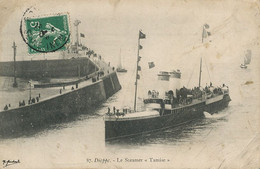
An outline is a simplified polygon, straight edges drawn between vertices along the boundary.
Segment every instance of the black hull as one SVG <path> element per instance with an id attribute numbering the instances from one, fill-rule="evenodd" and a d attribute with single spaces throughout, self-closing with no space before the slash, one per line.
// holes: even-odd
<path id="1" fill-rule="evenodd" d="M 223 109 L 228 106 L 228 105 L 231 100 L 229 95 L 225 95 L 222 100 L 208 104 L 206 104 L 206 101 L 202 101 L 197 104 L 189 105 L 179 108 L 170 110 L 165 109 L 163 116 L 149 117 L 146 118 L 126 119 L 108 120 L 105 121 L 105 137 L 106 141 L 137 135 L 148 133 L 176 126 L 204 117 L 204 111 L 206 111 L 213 114 Z M 160 111 L 162 110 L 157 110 Z"/>
<path id="2" fill-rule="evenodd" d="M 41 101 L 37 103 L 5 111 L 0 112 L 0 135 L 4 136 L 10 134 L 19 132 L 31 128 L 35 128 L 41 126 L 58 123 L 65 119 L 71 119 L 76 116 L 80 114 L 85 114 L 92 113 L 96 106 L 100 104 L 122 88 L 120 84 L 116 73 L 115 72 L 111 74 L 104 77 L 99 81 L 84 87 L 76 89 L 70 92 L 62 94 L 58 96 L 45 100 Z"/>
<path id="3" fill-rule="evenodd" d="M 230 96 L 228 95 L 224 95 L 223 99 L 221 100 L 207 105 L 204 110 L 205 111 L 211 114 L 211 115 L 217 113 L 222 110 L 226 108 L 231 100 Z"/>

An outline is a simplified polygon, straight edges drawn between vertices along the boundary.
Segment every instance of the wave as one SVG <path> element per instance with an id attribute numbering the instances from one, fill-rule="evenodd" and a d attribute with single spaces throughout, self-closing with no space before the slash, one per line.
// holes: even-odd
<path id="1" fill-rule="evenodd" d="M 223 110 L 223 111 L 220 112 L 222 113 L 216 113 L 211 115 L 211 114 L 207 112 L 203 112 L 206 118 L 211 119 L 219 119 L 227 116 L 228 115 L 228 111 Z"/>

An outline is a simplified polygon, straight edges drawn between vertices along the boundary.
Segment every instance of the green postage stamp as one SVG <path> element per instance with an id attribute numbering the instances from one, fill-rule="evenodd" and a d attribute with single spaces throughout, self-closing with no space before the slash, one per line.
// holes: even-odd
<path id="1" fill-rule="evenodd" d="M 25 23 L 27 35 L 27 43 L 29 47 L 28 50 L 29 54 L 43 53 L 52 52 L 59 50 L 66 50 L 66 45 L 69 41 L 70 34 L 68 20 L 68 15 L 64 14 L 65 15 L 58 15 L 45 17 L 33 18 L 27 18 L 25 19 Z"/>

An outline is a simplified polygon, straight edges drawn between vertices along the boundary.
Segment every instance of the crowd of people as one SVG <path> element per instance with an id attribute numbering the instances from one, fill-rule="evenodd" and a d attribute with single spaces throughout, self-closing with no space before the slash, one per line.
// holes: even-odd
<path id="1" fill-rule="evenodd" d="M 224 83 L 222 86 L 218 87 L 214 87 L 210 81 L 210 85 L 208 86 L 207 84 L 205 88 L 195 87 L 191 89 L 189 89 L 183 86 L 182 88 L 178 89 L 176 89 L 176 94 L 171 90 L 166 92 L 165 95 L 167 99 L 173 107 L 179 104 L 188 104 L 192 103 L 192 100 L 195 99 L 202 99 L 203 97 L 204 96 L 208 98 L 215 97 L 215 96 L 223 94 L 223 90 L 222 90 L 225 86 L 228 90 L 228 88 Z M 148 93 L 148 98 L 158 98 L 159 94 L 159 92 L 154 90 L 149 90 Z"/>
<path id="2" fill-rule="evenodd" d="M 115 105 L 113 108 L 113 112 L 111 112 L 109 106 L 108 108 L 108 112 L 106 114 L 109 116 L 118 116 L 116 117 L 122 116 L 126 116 L 124 115 L 131 112 L 126 108 L 123 108 L 123 112 L 119 112 L 119 109 L 116 109 Z"/>
<path id="3" fill-rule="evenodd" d="M 36 95 L 35 99 L 34 97 L 29 99 L 28 101 L 28 105 L 36 103 L 40 101 L 40 96 L 41 98 L 40 92 L 37 97 Z M 25 100 L 21 100 L 23 101 L 19 101 L 19 107 L 25 106 L 26 105 Z M 6 104 L 4 108 L 5 111 L 9 109 L 10 109 L 11 105 L 11 104 L 6 105 L 8 104 Z"/>
<path id="4" fill-rule="evenodd" d="M 151 91 L 150 89 L 148 92 L 148 97 L 151 98 L 158 98 L 159 96 L 159 92 L 154 90 Z"/>
<path id="5" fill-rule="evenodd" d="M 29 99 L 28 101 L 28 105 L 33 104 L 40 101 L 40 96 L 41 98 L 40 92 L 37 97 L 33 98 L 35 97 Z M 25 106 L 25 104 L 24 100 L 21 102 L 19 102 L 19 107 L 24 106 Z"/>

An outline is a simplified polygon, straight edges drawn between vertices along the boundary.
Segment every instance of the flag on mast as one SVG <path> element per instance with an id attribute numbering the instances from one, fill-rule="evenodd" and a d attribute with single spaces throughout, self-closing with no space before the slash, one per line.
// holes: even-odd
<path id="1" fill-rule="evenodd" d="M 84 37 L 86 36 L 82 33 L 80 33 L 80 37 L 86 38 Z"/>
<path id="2" fill-rule="evenodd" d="M 146 37 L 146 35 L 140 31 L 139 32 L 139 39 L 145 39 Z"/>
<path id="3" fill-rule="evenodd" d="M 150 69 L 154 67 L 155 67 L 155 66 L 154 62 L 148 62 L 149 69 Z"/>
<path id="4" fill-rule="evenodd" d="M 210 32 L 205 29 L 209 29 L 209 25 L 208 24 L 204 24 L 203 29 L 202 37 L 204 38 L 208 38 L 206 37 L 211 36 L 211 32 Z"/>
<path id="5" fill-rule="evenodd" d="M 138 63 L 140 61 L 142 57 L 140 55 L 138 58 Z"/>
<path id="6" fill-rule="evenodd" d="M 140 71 L 141 71 L 141 66 L 138 65 L 137 70 Z"/>
<path id="7" fill-rule="evenodd" d="M 207 29 L 210 27 L 208 26 L 210 25 L 206 24 L 203 26 Z"/>

